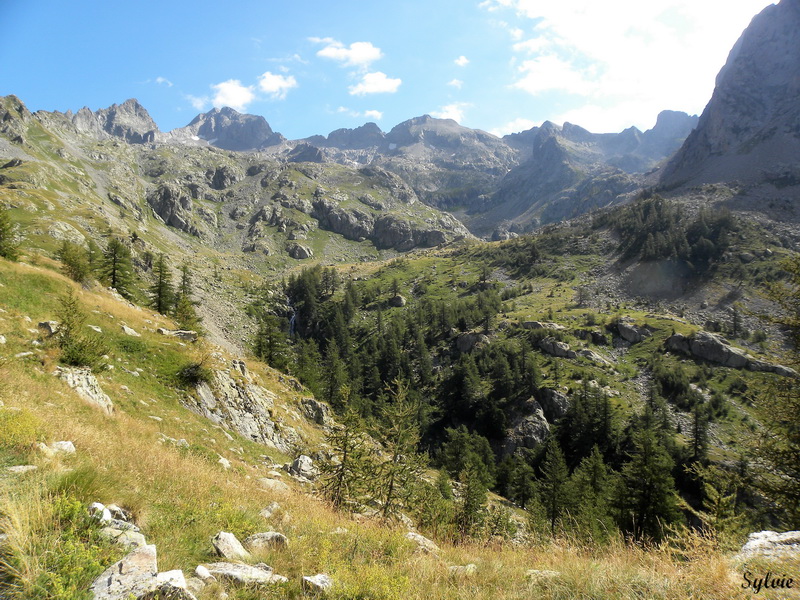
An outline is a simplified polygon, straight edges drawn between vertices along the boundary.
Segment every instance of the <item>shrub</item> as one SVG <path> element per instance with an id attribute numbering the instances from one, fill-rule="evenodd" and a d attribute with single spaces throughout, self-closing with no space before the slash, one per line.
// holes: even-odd
<path id="1" fill-rule="evenodd" d="M 212 371 L 205 365 L 207 357 L 203 357 L 200 361 L 193 361 L 180 368 L 176 374 L 177 381 L 184 387 L 194 387 L 202 383 L 210 383 L 212 380 Z"/>
<path id="2" fill-rule="evenodd" d="M 30 445 L 37 441 L 39 437 L 40 421 L 34 414 L 27 410 L 14 410 L 6 408 L 0 410 L 0 448 L 15 449 L 20 449 Z"/>

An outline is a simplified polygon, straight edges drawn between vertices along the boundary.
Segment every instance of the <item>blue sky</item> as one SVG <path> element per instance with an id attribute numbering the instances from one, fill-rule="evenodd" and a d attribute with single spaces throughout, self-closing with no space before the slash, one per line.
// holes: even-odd
<path id="1" fill-rule="evenodd" d="M 31 110 L 99 109 L 137 97 L 164 131 L 186 125 L 196 114 L 224 105 L 265 117 L 273 128 L 292 140 L 374 121 L 386 132 L 401 121 L 424 114 L 455 119 L 461 124 L 500 135 L 527 129 L 546 120 L 575 123 L 595 132 L 619 131 L 633 124 L 643 130 L 652 127 L 660 110 L 670 109 L 699 114 L 711 96 L 716 75 L 734 43 L 754 15 L 771 3 L 767 0 L 451 0 L 356 1 L 352 0 L 187 2 L 179 0 L 117 2 L 45 0 L 0 0 L 0 95 L 17 94 Z"/>

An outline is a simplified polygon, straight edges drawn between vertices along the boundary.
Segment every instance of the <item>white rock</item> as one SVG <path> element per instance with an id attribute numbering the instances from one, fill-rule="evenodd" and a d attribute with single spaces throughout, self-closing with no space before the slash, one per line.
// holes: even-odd
<path id="1" fill-rule="evenodd" d="M 88 511 L 91 516 L 103 523 L 110 523 L 112 519 L 111 511 L 103 504 L 98 502 L 94 502 L 88 506 Z"/>
<path id="2" fill-rule="evenodd" d="M 6 338 L 4 335 L 0 335 L 0 344 L 6 344 L 7 342 Z"/>
<path id="3" fill-rule="evenodd" d="M 157 574 L 156 578 L 159 583 L 167 583 L 177 588 L 186 589 L 187 586 L 184 574 L 182 570 L 170 570 L 172 571 L 161 572 Z"/>
<path id="4" fill-rule="evenodd" d="M 409 540 L 417 544 L 418 550 L 424 553 L 436 554 L 441 550 L 433 541 L 418 533 L 410 531 L 404 536 Z"/>
<path id="5" fill-rule="evenodd" d="M 736 557 L 741 560 L 750 560 L 756 558 L 774 559 L 779 558 L 800 558 L 800 531 L 791 531 L 780 533 L 773 531 L 762 531 L 749 534 L 747 542 Z"/>
<path id="6" fill-rule="evenodd" d="M 15 474 L 22 474 L 30 472 L 39 468 L 35 465 L 20 465 L 18 466 L 7 467 L 6 470 L 7 472 Z"/>
<path id="7" fill-rule="evenodd" d="M 329 590 L 333 587 L 333 580 L 328 574 L 318 574 L 311 576 L 303 576 L 302 581 L 302 586 L 304 590 L 311 592 L 325 592 Z"/>
<path id="8" fill-rule="evenodd" d="M 143 534 L 130 530 L 121 530 L 111 527 L 105 527 L 100 530 L 99 534 L 103 537 L 125 547 L 137 548 L 146 545 L 146 540 Z"/>
<path id="9" fill-rule="evenodd" d="M 112 401 L 103 391 L 97 379 L 89 368 L 78 368 L 58 367 L 54 374 L 61 379 L 69 386 L 75 390 L 82 398 L 91 404 L 98 407 L 107 414 L 112 414 L 114 409 Z"/>
<path id="10" fill-rule="evenodd" d="M 238 563 L 219 562 L 206 564 L 205 566 L 211 574 L 219 580 L 228 581 L 242 585 L 250 585 L 267 584 L 284 583 L 289 580 L 285 577 L 274 574 L 270 568 L 265 565 L 261 566 L 254 566 Z"/>
<path id="11" fill-rule="evenodd" d="M 196 574 L 198 578 L 207 583 L 216 581 L 216 578 L 211 573 L 206 566 L 202 565 L 198 565 L 195 570 L 195 574 Z"/>
<path id="12" fill-rule="evenodd" d="M 141 334 L 140 334 L 133 329 L 125 325 L 121 326 L 123 332 L 127 335 L 137 337 L 141 337 Z"/>
<path id="13" fill-rule="evenodd" d="M 291 489 L 289 485 L 284 482 L 275 479 L 265 478 L 260 478 L 258 481 L 264 489 L 277 493 L 282 494 L 288 493 Z"/>
<path id="14" fill-rule="evenodd" d="M 466 565 L 452 566 L 448 567 L 449 574 L 454 577 L 468 577 L 474 575 L 477 571 L 477 566 L 471 563 Z"/>
<path id="15" fill-rule="evenodd" d="M 219 455 L 219 458 L 218 463 L 226 470 L 231 468 L 231 464 L 229 460 Z"/>
<path id="16" fill-rule="evenodd" d="M 88 327 L 98 333 L 102 333 L 102 331 L 101 327 L 94 325 L 87 325 Z"/>
<path id="17" fill-rule="evenodd" d="M 146 545 L 134 550 L 125 557 L 110 567 L 95 580 L 90 589 L 93 594 L 93 600 L 117 600 L 131 596 L 137 598 L 157 589 L 157 568 L 156 547 L 152 545 Z"/>
<path id="18" fill-rule="evenodd" d="M 289 543 L 288 538 L 283 534 L 273 531 L 253 534 L 244 540 L 244 545 L 249 552 L 261 552 L 274 549 L 284 549 L 288 547 Z"/>
<path id="19" fill-rule="evenodd" d="M 272 517 L 276 511 L 280 509 L 280 505 L 276 502 L 272 502 L 259 513 L 263 518 L 268 519 Z"/>
<path id="20" fill-rule="evenodd" d="M 48 447 L 56 453 L 73 454 L 77 451 L 72 441 L 57 441 L 52 443 Z"/>
<path id="21" fill-rule="evenodd" d="M 218 533 L 212 540 L 212 544 L 219 555 L 230 560 L 245 560 L 250 558 L 250 554 L 246 551 L 234 534 L 222 531 Z"/>

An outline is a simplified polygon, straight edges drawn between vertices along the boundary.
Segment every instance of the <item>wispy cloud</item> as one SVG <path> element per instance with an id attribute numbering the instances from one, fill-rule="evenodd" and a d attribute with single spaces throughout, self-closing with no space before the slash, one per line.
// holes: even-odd
<path id="1" fill-rule="evenodd" d="M 455 64 L 461 67 L 463 67 L 469 64 L 470 62 L 469 60 L 466 56 L 462 55 L 455 59 L 454 62 Z"/>
<path id="2" fill-rule="evenodd" d="M 499 137 L 513 133 L 517 133 L 528 130 L 538 125 L 537 123 L 529 119 L 523 118 L 520 117 L 512 120 L 498 127 L 491 129 L 489 132 Z"/>
<path id="3" fill-rule="evenodd" d="M 377 120 L 381 120 L 383 117 L 383 112 L 376 110 L 367 110 L 362 112 L 355 110 L 342 106 L 340 106 L 336 112 L 348 115 L 348 116 L 356 118 L 367 118 Z"/>
<path id="4" fill-rule="evenodd" d="M 403 81 L 398 78 L 390 78 L 384 72 L 377 71 L 364 74 L 361 80 L 358 84 L 349 87 L 349 93 L 352 95 L 365 95 L 379 93 L 395 93 Z"/>
<path id="5" fill-rule="evenodd" d="M 460 89 L 462 88 L 464 82 L 462 80 L 456 79 L 451 79 L 453 80 L 449 81 L 447 85 Z"/>
<path id="6" fill-rule="evenodd" d="M 189 102 L 195 110 L 202 111 L 207 107 L 209 101 L 208 97 L 199 97 L 188 94 L 185 97 Z"/>
<path id="7" fill-rule="evenodd" d="M 340 63 L 344 66 L 354 67 L 362 69 L 367 69 L 369 65 L 383 57 L 381 50 L 370 42 L 358 41 L 346 46 L 341 42 L 332 38 L 310 38 L 311 42 L 324 44 L 326 45 L 315 54 L 321 57 L 331 59 Z"/>
<path id="8" fill-rule="evenodd" d="M 252 86 L 243 86 L 240 80 L 232 79 L 213 85 L 210 87 L 216 92 L 211 101 L 214 107 L 220 107 L 227 106 L 241 112 L 246 110 L 247 106 L 256 98 L 255 93 Z"/>
<path id="9" fill-rule="evenodd" d="M 298 86 L 296 79 L 290 75 L 273 74 L 272 72 L 268 71 L 259 76 L 258 86 L 261 91 L 267 94 L 274 99 L 285 99 L 289 90 Z"/>
<path id="10" fill-rule="evenodd" d="M 160 85 L 165 85 L 168 87 L 173 87 L 173 83 L 168 79 L 164 77 L 158 76 L 155 80 L 156 83 Z"/>
<path id="11" fill-rule="evenodd" d="M 442 119 L 451 119 L 460 123 L 464 120 L 465 112 L 471 105 L 468 103 L 459 102 L 446 105 L 440 108 L 440 110 L 431 112 L 431 116 Z"/>

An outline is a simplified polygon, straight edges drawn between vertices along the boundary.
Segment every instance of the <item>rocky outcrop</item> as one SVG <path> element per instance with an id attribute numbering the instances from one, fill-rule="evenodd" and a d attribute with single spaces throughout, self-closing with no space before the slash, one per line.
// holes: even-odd
<path id="1" fill-rule="evenodd" d="M 174 130 L 159 137 L 165 141 L 176 141 L 184 143 L 190 143 L 202 140 L 213 146 L 227 150 L 247 150 L 263 148 L 279 144 L 285 140 L 282 135 L 273 131 L 268 123 L 263 117 L 256 115 L 243 114 L 229 107 L 224 107 L 220 109 L 215 108 L 208 112 L 197 116 L 185 127 Z"/>
<path id="2" fill-rule="evenodd" d="M 107 414 L 111 415 L 114 411 L 114 407 L 112 401 L 103 391 L 96 377 L 88 367 L 58 367 L 54 374 L 77 392 L 79 396 L 92 405 L 95 406 Z"/>
<path id="3" fill-rule="evenodd" d="M 313 250 L 307 246 L 299 244 L 294 243 L 287 246 L 287 251 L 290 257 L 297 260 L 302 260 L 310 258 L 314 256 Z"/>
<path id="4" fill-rule="evenodd" d="M 313 461 L 308 455 L 300 455 L 290 464 L 285 465 L 285 470 L 290 474 L 298 478 L 310 481 L 316 479 L 319 474 L 319 469 L 313 465 Z"/>
<path id="5" fill-rule="evenodd" d="M 632 344 L 638 343 L 651 336 L 652 334 L 649 329 L 643 326 L 638 326 L 633 320 L 626 318 L 621 318 L 616 323 L 616 329 L 620 337 L 626 341 Z"/>
<path id="6" fill-rule="evenodd" d="M 550 388 L 541 388 L 539 401 L 541 405 L 543 412 L 548 422 L 552 423 L 563 417 L 568 411 L 570 404 L 569 398 L 560 391 Z"/>
<path id="7" fill-rule="evenodd" d="M 570 348 L 569 344 L 560 341 L 552 337 L 548 336 L 540 340 L 538 344 L 539 348 L 548 354 L 558 357 L 571 359 L 576 358 L 577 354 Z"/>
<path id="8" fill-rule="evenodd" d="M 145 108 L 140 105 L 136 99 L 130 99 L 119 105 L 115 104 L 108 108 L 93 112 L 85 106 L 74 115 L 69 115 L 78 131 L 101 138 L 111 136 L 120 138 L 129 143 L 138 144 L 154 142 L 159 134 L 158 127 Z"/>
<path id="9" fill-rule="evenodd" d="M 511 426 L 506 431 L 502 449 L 504 456 L 513 454 L 519 449 L 524 448 L 533 449 L 540 445 L 546 438 L 550 430 L 550 425 L 541 406 L 535 399 L 531 398 L 527 401 L 517 417 L 512 421 Z"/>
<path id="10" fill-rule="evenodd" d="M 457 350 L 462 354 L 470 352 L 477 347 L 482 347 L 489 343 L 489 338 L 485 334 L 477 332 L 465 332 L 458 335 L 455 342 Z"/>
<path id="11" fill-rule="evenodd" d="M 224 165 L 213 169 L 209 169 L 206 173 L 206 178 L 210 187 L 215 190 L 224 190 L 241 180 L 243 176 L 239 170 L 228 165 Z"/>
<path id="12" fill-rule="evenodd" d="M 168 225 L 195 236 L 200 236 L 200 231 L 192 221 L 193 203 L 189 194 L 176 183 L 162 183 L 147 195 L 147 202 L 156 214 Z"/>
<path id="13" fill-rule="evenodd" d="M 268 585 L 285 583 L 289 580 L 285 577 L 274 573 L 272 568 L 262 563 L 252 566 L 240 563 L 218 562 L 203 565 L 213 577 L 220 581 L 231 583 L 243 586 L 251 586 Z"/>
<path id="14" fill-rule="evenodd" d="M 235 379 L 227 372 L 218 370 L 213 373 L 211 384 L 202 382 L 196 386 L 197 398 L 190 402 L 189 407 L 214 422 L 235 431 L 251 440 L 277 449 L 284 453 L 293 453 L 295 447 L 301 440 L 295 429 L 277 423 L 272 416 L 275 397 L 273 393 L 247 379 Z"/>
<path id="15" fill-rule="evenodd" d="M 726 340 L 718 335 L 703 331 L 699 331 L 691 336 L 687 336 L 677 333 L 666 339 L 665 346 L 668 351 L 675 351 L 730 368 L 745 369 L 755 371 L 772 372 L 782 376 L 797 377 L 797 372 L 786 366 L 773 364 L 758 360 L 745 352 L 728 344 Z"/>
<path id="16" fill-rule="evenodd" d="M 791 531 L 780 533 L 773 531 L 762 531 L 749 534 L 747 541 L 740 551 L 736 558 L 742 561 L 747 561 L 757 559 L 800 559 L 800 531 Z"/>
<path id="17" fill-rule="evenodd" d="M 312 397 L 305 397 L 301 399 L 301 409 L 307 419 L 312 422 L 326 428 L 332 426 L 334 422 L 331 409 L 327 404 L 319 401 Z"/>
<path id="18" fill-rule="evenodd" d="M 288 538 L 284 534 L 277 532 L 263 532 L 248 536 L 244 541 L 245 548 L 250 552 L 264 552 L 269 550 L 282 549 L 286 549 L 289 544 Z"/>

